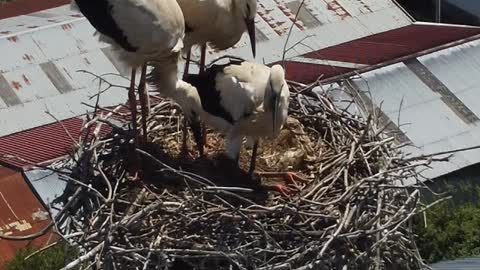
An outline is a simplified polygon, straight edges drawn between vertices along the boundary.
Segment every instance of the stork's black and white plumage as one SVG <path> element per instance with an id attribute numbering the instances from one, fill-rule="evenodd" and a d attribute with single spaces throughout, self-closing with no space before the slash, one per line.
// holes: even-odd
<path id="1" fill-rule="evenodd" d="M 249 36 L 254 57 L 256 53 L 255 26 L 255 19 L 257 8 L 257 0 L 177 0 L 181 8 L 185 18 L 186 33 L 184 42 L 185 46 L 184 50 L 187 54 L 187 61 L 185 73 L 188 73 L 188 66 L 190 54 L 190 50 L 193 45 L 202 45 L 202 50 L 201 65 L 200 70 L 202 71 L 205 58 L 206 48 L 205 43 L 214 49 L 223 50 L 227 49 L 235 45 L 246 31 Z"/>
<path id="2" fill-rule="evenodd" d="M 250 175 L 254 172 L 259 138 L 265 137 L 277 137 L 287 118 L 290 95 L 283 68 L 278 64 L 271 67 L 242 60 L 232 60 L 226 64 L 214 64 L 199 74 L 193 74 L 185 75 L 183 80 L 178 80 L 175 85 L 165 85 L 165 76 L 175 76 L 170 73 L 172 68 L 166 68 L 162 65 L 155 65 L 148 79 L 153 86 L 162 89 L 161 93 L 171 98 L 181 106 L 187 120 L 191 124 L 195 124 L 192 128 L 196 140 L 201 152 L 203 147 L 199 128 L 197 120 L 201 120 L 227 136 L 226 154 L 234 161 L 238 162 L 241 145 L 244 138 L 254 143 L 250 169 Z M 279 174 L 261 173 L 266 176 L 287 176 L 289 180 L 304 180 L 294 174 L 286 173 L 286 175 Z M 283 186 L 277 186 L 280 192 L 285 193 Z"/>
<path id="3" fill-rule="evenodd" d="M 289 97 L 289 89 L 286 82 L 283 68 L 279 65 L 274 65 L 271 69 L 267 66 L 245 61 L 232 61 L 223 65 L 213 65 L 198 75 L 189 75 L 184 78 L 185 82 L 180 81 L 176 88 L 188 90 L 198 97 L 201 108 L 196 105 L 190 108 L 192 112 L 199 116 L 201 120 L 227 136 L 226 154 L 232 159 L 237 160 L 244 137 L 257 144 L 260 138 L 277 136 L 286 120 L 288 111 Z M 256 156 L 256 151 L 253 152 L 251 172 L 253 172 Z"/>
<path id="4" fill-rule="evenodd" d="M 136 101 L 134 92 L 136 68 L 142 66 L 141 78 L 139 87 L 144 136 L 146 139 L 146 117 L 148 113 L 148 96 L 145 91 L 146 65 L 148 61 L 160 62 L 173 60 L 177 61 L 180 53 L 184 45 L 183 40 L 185 33 L 185 27 L 183 14 L 176 0 L 72 0 L 72 8 L 79 10 L 100 34 L 100 39 L 120 48 L 120 58 L 132 67 L 131 84 L 129 95 L 130 105 L 132 112 L 134 129 L 136 129 Z"/>

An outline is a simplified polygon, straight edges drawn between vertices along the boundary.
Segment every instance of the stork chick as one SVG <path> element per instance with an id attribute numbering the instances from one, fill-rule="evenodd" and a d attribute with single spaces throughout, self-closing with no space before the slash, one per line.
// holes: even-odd
<path id="1" fill-rule="evenodd" d="M 241 60 L 231 61 L 227 64 L 221 65 L 213 65 L 198 75 L 187 75 L 184 80 L 177 83 L 177 89 L 181 89 L 191 96 L 196 104 L 190 103 L 189 109 L 202 120 L 227 136 L 226 152 L 228 157 L 238 163 L 242 142 L 245 137 L 254 142 L 249 172 L 252 177 L 254 172 L 259 140 L 263 137 L 277 137 L 287 118 L 289 101 L 289 90 L 284 71 L 280 65 L 275 65 L 270 68 L 266 66 Z M 288 180 L 294 181 L 295 176 L 290 173 L 284 173 Z M 259 174 L 269 177 L 276 177 L 280 174 L 262 173 Z M 283 193 L 282 187 L 278 186 L 279 191 Z M 199 148 L 204 147 L 197 141 Z"/>
<path id="2" fill-rule="evenodd" d="M 183 14 L 176 0 L 94 0 L 72 0 L 71 7 L 79 10 L 100 34 L 100 40 L 104 41 L 120 48 L 120 58 L 132 67 L 131 82 L 129 93 L 129 102 L 133 120 L 132 125 L 136 135 L 136 100 L 134 91 L 135 85 L 135 76 L 137 67 L 141 66 L 141 75 L 139 87 L 139 91 L 142 114 L 142 121 L 144 141 L 146 141 L 147 134 L 146 118 L 149 112 L 148 105 L 148 96 L 146 92 L 146 61 L 154 61 L 158 62 L 169 61 L 174 57 L 178 60 L 178 54 L 183 48 L 183 40 L 185 33 L 185 27 Z M 135 136 L 135 144 L 138 145 L 138 138 Z"/>

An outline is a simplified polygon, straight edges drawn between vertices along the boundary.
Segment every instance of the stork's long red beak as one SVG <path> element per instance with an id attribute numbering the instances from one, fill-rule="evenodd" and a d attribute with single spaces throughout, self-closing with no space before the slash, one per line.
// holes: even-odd
<path id="1" fill-rule="evenodd" d="M 247 27 L 248 34 L 250 38 L 252 52 L 255 59 L 256 53 L 256 46 L 255 27 L 255 20 L 253 19 L 246 18 L 245 22 Z"/>

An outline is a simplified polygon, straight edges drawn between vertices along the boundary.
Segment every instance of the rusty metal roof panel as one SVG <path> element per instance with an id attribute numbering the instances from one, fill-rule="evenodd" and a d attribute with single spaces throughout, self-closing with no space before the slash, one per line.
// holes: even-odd
<path id="1" fill-rule="evenodd" d="M 50 220 L 45 209 L 32 192 L 20 173 L 0 166 L 0 233 L 12 236 L 21 236 L 35 233 L 39 231 L 49 224 Z M 3 269 L 6 262 L 13 258 L 19 249 L 24 248 L 28 245 L 37 248 L 44 246 L 56 240 L 50 231 L 46 235 L 31 241 L 14 241 L 0 240 L 0 269 Z"/>
<path id="2" fill-rule="evenodd" d="M 480 140 L 480 75 L 480 40 L 476 40 L 467 43 L 415 58 L 408 59 L 403 62 L 361 74 L 360 78 L 351 78 L 354 84 L 355 89 L 371 93 L 374 104 L 381 109 L 396 126 L 417 147 L 410 150 L 415 154 L 430 154 L 445 151 L 476 146 Z M 455 153 L 450 162 L 434 163 L 431 170 L 427 170 L 423 174 L 428 177 L 437 177 L 480 162 L 480 149 Z"/>

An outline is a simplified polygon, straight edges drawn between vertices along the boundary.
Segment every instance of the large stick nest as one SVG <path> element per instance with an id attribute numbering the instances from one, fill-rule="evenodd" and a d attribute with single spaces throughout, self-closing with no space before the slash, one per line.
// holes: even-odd
<path id="1" fill-rule="evenodd" d="M 68 183 L 67 192 L 60 198 L 66 205 L 56 218 L 58 231 L 71 243 L 80 249 L 80 257 L 64 269 L 69 269 L 77 265 L 94 265 L 102 269 L 345 269 L 418 269 L 423 266 L 410 227 L 410 219 L 419 209 L 419 189 L 400 186 L 402 180 L 417 177 L 417 167 L 428 165 L 428 158 L 407 159 L 392 137 L 386 136 L 374 117 L 361 117 L 337 108 L 327 94 L 315 94 L 310 87 L 291 84 L 292 96 L 290 104 L 290 119 L 277 139 L 261 141 L 257 170 L 278 172 L 293 171 L 311 181 L 290 187 L 298 192 L 289 197 L 282 196 L 267 187 L 278 183 L 287 184 L 281 179 L 262 179 L 261 184 L 249 178 L 243 170 L 236 170 L 222 158 L 223 138 L 209 130 L 207 157 L 192 160 L 180 157 L 182 115 L 178 107 L 166 99 L 154 106 L 148 123 L 150 142 L 135 152 L 140 155 L 143 172 L 140 179 L 133 181 L 130 172 L 133 164 L 132 132 L 105 115 L 92 117 L 86 125 L 84 138 L 70 161 L 62 163 L 63 177 Z M 110 134 L 102 138 L 98 137 L 99 125 L 107 125 L 113 128 Z M 247 169 L 250 156 L 250 150 L 242 150 L 241 167 Z"/>

